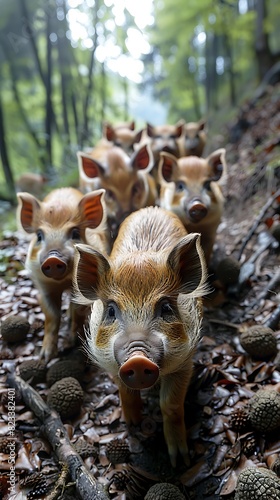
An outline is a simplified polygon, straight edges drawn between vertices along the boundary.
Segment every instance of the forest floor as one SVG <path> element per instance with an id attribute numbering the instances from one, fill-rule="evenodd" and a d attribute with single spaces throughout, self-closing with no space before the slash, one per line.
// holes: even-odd
<path id="1" fill-rule="evenodd" d="M 269 88 L 265 96 L 242 107 L 234 124 L 229 124 L 227 133 L 212 138 L 213 149 L 225 146 L 227 151 L 228 179 L 224 187 L 225 211 L 218 233 L 212 265 L 211 280 L 214 291 L 205 306 L 202 338 L 194 358 L 194 375 L 186 400 L 186 418 L 191 464 L 188 469 L 180 460 L 174 470 L 170 465 L 162 431 L 162 423 L 157 390 L 144 393 L 144 418 L 140 426 L 128 430 L 122 419 L 117 388 L 109 374 L 96 370 L 88 361 L 82 350 L 71 350 L 68 345 L 67 298 L 64 302 L 62 324 L 59 339 L 59 358 L 54 361 L 71 360 L 72 370 L 79 365 L 79 378 L 84 394 L 83 400 L 75 417 L 62 419 L 73 448 L 78 451 L 87 469 L 104 490 L 105 497 L 116 499 L 144 499 L 146 492 L 154 483 L 167 482 L 176 485 L 187 499 L 233 499 L 238 475 L 247 466 L 268 468 L 271 464 L 269 458 L 280 453 L 280 429 L 272 434 L 254 430 L 245 416 L 250 398 L 260 388 L 273 388 L 280 391 L 280 363 L 278 354 L 267 359 L 253 359 L 240 345 L 240 333 L 251 325 L 266 325 L 274 329 L 274 335 L 280 346 L 279 315 L 280 302 L 279 289 L 279 242 L 273 235 L 276 226 L 280 224 L 280 196 L 275 196 L 280 182 L 280 85 Z M 42 422 L 22 397 L 16 390 L 15 423 L 14 436 L 16 443 L 14 462 L 16 481 L 13 493 L 8 491 L 11 466 L 10 453 L 6 438 L 9 430 L 9 415 L 7 374 L 12 373 L 22 374 L 46 403 L 50 388 L 49 366 L 40 370 L 38 365 L 26 376 L 25 361 L 37 361 L 39 350 L 42 344 L 44 318 L 39 306 L 37 292 L 23 267 L 28 244 L 19 233 L 6 232 L 0 244 L 0 313 L 2 324 L 9 317 L 17 315 L 27 319 L 31 327 L 26 339 L 20 342 L 5 342 L 0 336 L 0 499 L 53 498 L 75 499 L 77 494 L 65 467 L 42 430 Z M 234 257 L 240 266 L 239 280 L 230 285 L 217 279 L 218 263 L 226 256 Z M 85 494 L 83 498 L 98 498 L 93 491 L 91 497 Z"/>

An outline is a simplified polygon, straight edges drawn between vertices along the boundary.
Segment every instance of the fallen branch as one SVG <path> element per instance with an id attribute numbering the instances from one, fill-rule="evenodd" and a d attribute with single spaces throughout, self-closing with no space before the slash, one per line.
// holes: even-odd
<path id="1" fill-rule="evenodd" d="M 280 195 L 280 189 L 279 189 L 271 196 L 263 207 L 256 219 L 250 230 L 244 239 L 238 254 L 237 259 L 239 261 L 246 246 L 247 245 L 258 226 L 261 222 L 265 214 L 277 197 L 278 198 Z"/>
<path id="2" fill-rule="evenodd" d="M 279 329 L 278 328 L 280 320 L 280 305 L 278 305 L 274 311 L 272 313 L 269 318 L 265 321 L 264 326 L 271 328 L 273 330 Z"/>
<path id="3" fill-rule="evenodd" d="M 103 488 L 90 473 L 86 468 L 80 456 L 73 448 L 69 439 L 65 428 L 58 414 L 47 405 L 35 389 L 34 389 L 20 377 L 10 373 L 7 378 L 7 382 L 10 386 L 19 390 L 24 401 L 42 423 L 42 429 L 51 444 L 54 451 L 59 461 L 67 464 L 71 478 L 76 484 L 76 490 L 79 496 L 83 500 L 108 500 L 108 496 Z"/>
<path id="4" fill-rule="evenodd" d="M 247 306 L 246 311 L 246 312 L 250 311 L 260 304 L 262 300 L 264 300 L 268 298 L 272 293 L 276 294 L 276 290 L 280 283 L 280 270 L 275 273 L 275 274 L 271 279 L 269 282 L 261 292 L 252 303 Z"/>

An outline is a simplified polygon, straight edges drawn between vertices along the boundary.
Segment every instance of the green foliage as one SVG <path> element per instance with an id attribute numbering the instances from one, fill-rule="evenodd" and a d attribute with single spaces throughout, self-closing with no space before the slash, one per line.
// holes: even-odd
<path id="1" fill-rule="evenodd" d="M 110 40 L 115 45 L 120 47 L 120 53 L 126 53 L 125 37 L 128 27 L 135 26 L 133 17 L 125 10 L 125 27 L 115 26 L 113 30 L 107 23 L 112 17 L 112 9 L 99 0 L 77 2 L 77 7 L 71 10 L 66 1 L 52 0 L 48 2 L 41 0 L 10 0 L 1 4 L 0 41 L 1 99 L 3 103 L 6 148 L 14 178 L 27 171 L 38 172 L 48 171 L 51 166 L 58 184 L 62 185 L 68 182 L 76 185 L 78 174 L 76 152 L 83 147 L 94 146 L 101 136 L 103 119 L 114 121 L 125 120 L 126 92 L 124 79 L 112 72 L 97 59 L 96 52 L 99 46 Z M 52 165 L 48 165 L 46 125 L 47 115 L 47 77 L 50 71 L 51 82 L 50 97 L 52 108 L 51 141 Z M 48 65 L 48 46 L 47 29 L 48 25 L 51 36 L 50 51 L 51 68 Z M 0 169 L 0 184 L 5 182 L 4 173 Z M 76 14 L 76 24 L 73 28 L 73 14 Z M 82 27 L 81 36 L 77 35 Z"/>
<path id="2" fill-rule="evenodd" d="M 155 0 L 155 24 L 150 31 L 150 40 L 154 47 L 153 51 L 157 66 L 162 69 L 152 76 L 154 84 L 154 95 L 169 103 L 169 116 L 173 121 L 185 115 L 192 115 L 210 113 L 224 102 L 225 98 L 229 100 L 234 98 L 233 91 L 237 100 L 234 104 L 241 100 L 249 81 L 255 88 L 257 64 L 255 52 L 256 10 L 248 10 L 244 13 L 240 13 L 238 9 L 239 2 L 203 0 L 199 2 L 191 0 L 186 4 L 185 0 Z M 267 1 L 268 16 L 263 21 L 263 26 L 276 47 L 275 39 L 277 38 L 279 48 L 279 31 L 276 20 L 279 27 L 280 13 L 280 4 L 272 0 Z M 215 66 L 218 59 L 223 66 L 218 76 Z M 152 80 L 147 77 L 150 85 Z M 149 71 L 152 64 L 148 64 Z"/>

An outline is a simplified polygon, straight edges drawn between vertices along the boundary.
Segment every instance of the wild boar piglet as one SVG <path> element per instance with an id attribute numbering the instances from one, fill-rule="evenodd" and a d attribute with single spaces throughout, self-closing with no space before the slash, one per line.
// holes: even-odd
<path id="1" fill-rule="evenodd" d="M 72 281 L 74 254 L 74 247 L 76 243 L 83 243 L 94 244 L 105 253 L 106 249 L 105 229 L 106 213 L 104 198 L 104 190 L 94 191 L 83 196 L 79 191 L 73 188 L 62 188 L 51 191 L 42 202 L 27 192 L 18 193 L 18 226 L 29 235 L 32 235 L 25 264 L 40 294 L 40 302 L 42 310 L 45 315 L 45 323 L 43 344 L 41 354 L 47 361 L 56 356 L 57 352 L 58 333 L 60 324 L 62 300 L 62 295 L 64 291 L 72 289 Z M 76 304 L 70 303 L 71 321 L 71 341 L 74 342 L 78 330 L 82 328 L 86 313 L 85 308 L 79 308 Z"/>
<path id="2" fill-rule="evenodd" d="M 206 159 L 195 156 L 191 156 L 183 157 L 178 159 L 167 153 L 161 153 L 161 158 L 159 166 L 159 178 L 160 188 L 159 205 L 164 208 L 173 212 L 179 217 L 188 232 L 197 232 L 201 233 L 201 242 L 205 255 L 207 266 L 209 264 L 216 237 L 216 232 L 221 220 L 223 212 L 224 200 L 222 188 L 226 175 L 225 149 L 221 148 L 210 154 Z"/>
<path id="3" fill-rule="evenodd" d="M 188 234 L 177 216 L 158 207 L 148 207 L 140 210 L 130 215 L 122 224 L 110 256 L 110 258 L 86 245 L 77 244 L 76 249 L 74 280 L 77 296 L 76 300 L 85 303 L 93 303 L 88 338 L 88 351 L 95 363 L 112 374 L 118 384 L 124 417 L 128 424 L 137 424 L 141 419 L 141 401 L 140 390 L 150 388 L 159 382 L 160 388 L 160 404 L 163 417 L 165 438 L 172 465 L 175 466 L 178 451 L 188 464 L 188 452 L 184 419 L 184 401 L 192 374 L 192 355 L 199 339 L 202 315 L 201 298 L 205 291 L 206 272 L 204 258 L 200 243 L 200 235 L 196 233 Z"/>

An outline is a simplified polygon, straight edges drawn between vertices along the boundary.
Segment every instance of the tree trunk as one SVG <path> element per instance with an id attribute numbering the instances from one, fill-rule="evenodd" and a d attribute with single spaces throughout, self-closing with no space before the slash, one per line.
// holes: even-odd
<path id="1" fill-rule="evenodd" d="M 38 152 L 38 157 L 42 167 L 44 163 L 42 156 L 42 145 L 39 140 L 35 131 L 32 127 L 29 121 L 28 116 L 25 111 L 17 86 L 18 80 L 16 72 L 16 69 L 14 65 L 14 59 L 9 48 L 8 44 L 5 43 L 5 50 L 6 60 L 9 67 L 11 78 L 11 85 L 15 100 L 18 106 L 19 112 L 23 122 L 25 128 L 34 142 Z"/>
<path id="2" fill-rule="evenodd" d="M 268 33 L 265 32 L 265 20 L 267 16 L 266 1 L 264 0 L 257 0 L 256 5 L 256 27 L 255 50 L 258 67 L 258 72 L 260 81 L 274 63 L 275 60 L 269 46 L 269 40 Z"/>
<path id="3" fill-rule="evenodd" d="M 64 133 L 66 140 L 66 142 L 69 146 L 71 142 L 70 137 L 70 131 L 68 115 L 68 110 L 67 87 L 67 83 L 69 80 L 68 76 L 65 73 L 65 62 L 63 56 L 63 48 L 64 44 L 61 38 L 58 36 L 57 44 L 58 48 L 58 58 L 60 70 L 61 84 L 61 91 L 62 111 L 63 117 Z M 70 69 L 67 73 L 69 74 Z M 63 36 L 65 39 L 64 35 Z"/>
<path id="4" fill-rule="evenodd" d="M 47 56 L 47 61 L 46 84 L 46 109 L 45 122 L 46 144 L 46 173 L 52 175 L 53 173 L 52 150 L 52 50 L 50 38 L 51 29 L 50 22 L 50 17 L 47 12 L 46 17 L 46 28 Z"/>
<path id="5" fill-rule="evenodd" d="M 230 98 L 231 106 L 236 106 L 236 96 L 235 75 L 233 65 L 232 48 L 227 34 L 225 34 L 223 38 L 224 45 L 226 57 L 229 62 L 229 65 L 227 70 L 228 74 L 229 80 Z"/>
<path id="6" fill-rule="evenodd" d="M 123 78 L 124 97 L 124 121 L 128 121 L 129 117 L 129 95 L 128 82 L 126 77 Z"/>
<path id="7" fill-rule="evenodd" d="M 84 123 L 81 140 L 81 145 L 83 145 L 84 140 L 88 140 L 93 141 L 93 137 L 89 137 L 89 104 L 92 92 L 93 92 L 94 74 L 95 53 L 97 46 L 97 30 L 95 30 L 93 38 L 93 46 L 90 59 L 88 83 L 86 95 L 84 103 Z M 94 17 L 93 24 L 96 25 L 98 20 L 98 12 L 100 4 L 99 0 L 95 0 Z"/>
<path id="8" fill-rule="evenodd" d="M 101 65 L 101 110 L 100 114 L 101 118 L 100 129 L 100 135 L 102 135 L 102 130 L 106 115 L 107 98 L 106 93 L 106 78 L 105 65 L 104 61 Z"/>
<path id="9" fill-rule="evenodd" d="M 13 176 L 9 161 L 6 143 L 5 125 L 3 109 L 1 91 L 0 94 L 0 152 L 4 175 L 10 192 L 13 197 L 15 194 L 15 188 Z"/>

